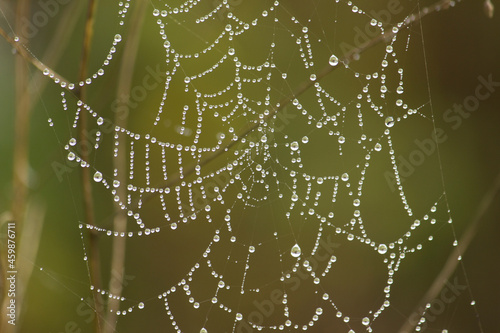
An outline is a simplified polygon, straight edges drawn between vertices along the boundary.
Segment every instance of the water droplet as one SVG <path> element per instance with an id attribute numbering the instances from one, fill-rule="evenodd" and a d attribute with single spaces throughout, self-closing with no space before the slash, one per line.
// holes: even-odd
<path id="1" fill-rule="evenodd" d="M 203 328 L 200 330 L 200 333 L 208 333 L 207 329 Z"/>
<path id="2" fill-rule="evenodd" d="M 370 319 L 368 317 L 364 317 L 362 320 L 362 324 L 366 326 L 368 326 L 370 322 Z"/>
<path id="3" fill-rule="evenodd" d="M 341 177 L 342 180 L 345 181 L 349 180 L 349 175 L 347 173 L 343 173 Z"/>
<path id="4" fill-rule="evenodd" d="M 377 151 L 381 151 L 382 147 L 383 146 L 379 143 L 376 143 L 374 148 L 376 152 Z"/>
<path id="5" fill-rule="evenodd" d="M 329 58 L 329 64 L 332 66 L 337 66 L 339 61 L 337 56 L 333 55 Z"/>
<path id="6" fill-rule="evenodd" d="M 114 180 L 113 183 L 113 187 L 117 188 L 118 187 L 120 186 L 120 181 L 116 180 Z"/>
<path id="7" fill-rule="evenodd" d="M 299 149 L 299 145 L 297 141 L 295 141 L 291 143 L 290 147 L 292 151 L 297 151 Z"/>
<path id="8" fill-rule="evenodd" d="M 138 304 L 138 308 L 141 309 L 145 308 L 144 307 L 144 303 L 142 302 L 141 302 Z"/>
<path id="9" fill-rule="evenodd" d="M 103 176 L 101 172 L 97 171 L 96 171 L 93 177 L 94 181 L 99 182 L 101 182 L 103 178 Z"/>
<path id="10" fill-rule="evenodd" d="M 386 253 L 388 249 L 386 245 L 384 244 L 380 244 L 378 248 L 378 252 L 381 254 L 385 254 Z"/>
<path id="11" fill-rule="evenodd" d="M 116 34 L 114 37 L 114 41 L 116 42 L 120 42 L 122 40 L 122 36 L 120 34 Z"/>
<path id="12" fill-rule="evenodd" d="M 316 81 L 317 77 L 315 74 L 311 74 L 310 76 L 310 80 L 312 81 Z"/>
<path id="13" fill-rule="evenodd" d="M 391 127 L 395 126 L 394 125 L 394 118 L 392 116 L 388 116 L 385 120 L 385 125 L 390 128 Z"/>
<path id="14" fill-rule="evenodd" d="M 298 195 L 294 193 L 293 195 L 292 193 L 291 200 L 295 202 L 298 200 Z"/>
<path id="15" fill-rule="evenodd" d="M 393 51 L 393 46 L 391 45 L 387 45 L 386 48 L 386 52 L 388 53 L 392 53 Z"/>
<path id="16" fill-rule="evenodd" d="M 255 251 L 255 247 L 254 246 L 250 246 L 249 248 L 249 252 L 252 253 L 256 252 Z"/>
<path id="17" fill-rule="evenodd" d="M 241 321 L 243 319 L 243 315 L 241 313 L 237 313 L 235 318 L 236 318 L 237 321 Z"/>
<path id="18" fill-rule="evenodd" d="M 67 158 L 69 158 L 67 159 L 71 161 L 75 160 L 76 156 L 73 152 L 69 152 Z"/>
<path id="19" fill-rule="evenodd" d="M 356 198 L 355 200 L 354 198 L 353 205 L 357 207 L 358 206 L 360 206 L 360 199 Z"/>
<path id="20" fill-rule="evenodd" d="M 309 142 L 309 138 L 306 136 L 305 135 L 302 139 L 302 142 L 305 144 Z"/>
<path id="21" fill-rule="evenodd" d="M 100 116 L 97 120 L 97 125 L 99 125 L 99 126 L 103 124 L 104 123 L 104 119 L 101 117 Z"/>
<path id="22" fill-rule="evenodd" d="M 261 171 L 262 169 L 262 165 L 258 164 L 256 166 L 256 171 Z"/>
<path id="23" fill-rule="evenodd" d="M 292 247 L 291 251 L 291 255 L 296 258 L 300 256 L 301 254 L 301 249 L 299 245 L 297 244 L 296 244 Z"/>
<path id="24" fill-rule="evenodd" d="M 75 138 L 71 138 L 69 141 L 69 145 L 74 146 L 75 146 L 77 142 Z"/>
<path id="25" fill-rule="evenodd" d="M 341 145 L 343 143 L 345 142 L 345 137 L 343 136 L 339 136 L 338 141 Z"/>
<path id="26" fill-rule="evenodd" d="M 404 91 L 404 90 L 403 86 L 398 86 L 396 90 L 396 91 L 398 94 L 402 94 Z"/>

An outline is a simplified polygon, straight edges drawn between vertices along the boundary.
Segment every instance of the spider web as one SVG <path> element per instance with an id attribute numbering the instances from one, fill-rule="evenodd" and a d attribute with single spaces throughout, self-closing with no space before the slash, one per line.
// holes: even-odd
<path id="1" fill-rule="evenodd" d="M 369 4 L 340 1 L 312 2 L 309 12 L 292 2 L 267 1 L 213 3 L 197 0 L 182 2 L 155 2 L 147 18 L 157 24 L 154 53 L 162 59 L 157 66 L 162 80 L 134 110 L 130 106 L 127 126 L 110 125 L 110 110 L 76 99 L 68 91 L 103 80 L 117 60 L 126 37 L 127 15 L 134 3 L 118 2 L 119 23 L 112 37 L 109 52 L 93 75 L 81 82 L 71 83 L 53 79 L 61 89 L 62 109 L 73 117 L 65 149 L 68 159 L 92 170 L 95 191 L 100 192 L 128 215 L 127 232 L 117 232 L 105 221 L 95 226 L 79 223 L 85 263 L 88 259 L 86 234 L 93 228 L 109 243 L 116 237 L 126 238 L 130 255 L 125 270 L 138 278 L 118 296 L 99 289 L 102 296 L 120 299 L 118 318 L 120 331 L 126 331 L 134 318 L 142 317 L 167 331 L 188 332 L 323 331 L 327 329 L 348 332 L 394 330 L 383 318 L 391 315 L 393 294 L 405 292 L 398 279 L 407 261 L 426 250 L 435 251 L 437 241 L 457 246 L 443 183 L 439 154 L 434 154 L 422 168 L 411 173 L 399 157 L 416 137 L 427 150 L 438 149 L 431 100 L 428 91 L 420 26 L 411 23 L 417 8 L 397 16 L 396 24 L 374 16 Z M 88 113 L 94 130 L 94 149 L 89 160 L 83 160 L 76 148 L 80 143 L 76 139 L 82 113 Z M 360 55 L 352 52 L 364 42 L 368 33 L 384 36 L 384 41 Z M 418 315 L 417 331 L 426 329 L 425 312 Z M 112 168 L 114 158 L 127 160 L 126 169 Z M 434 142 L 422 139 L 433 132 Z M 50 126 L 61 125 L 49 118 Z M 48 69 L 43 74 L 55 77 Z"/>

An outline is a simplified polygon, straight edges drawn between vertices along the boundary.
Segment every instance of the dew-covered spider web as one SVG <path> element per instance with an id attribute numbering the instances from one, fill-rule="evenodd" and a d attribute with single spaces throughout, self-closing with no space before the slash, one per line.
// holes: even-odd
<path id="1" fill-rule="evenodd" d="M 67 130 L 67 137 L 60 137 L 67 159 L 91 170 L 96 204 L 118 207 L 127 217 L 126 231 L 114 231 L 111 213 L 97 211 L 96 226 L 87 224 L 80 215 L 74 223 L 81 234 L 83 263 L 89 265 L 89 232 L 98 232 L 103 248 L 103 272 L 109 267 L 109 253 L 114 237 L 127 239 L 126 275 L 134 277 L 118 296 L 111 293 L 105 282 L 98 291 L 105 300 L 119 299 L 117 332 L 137 332 L 142 327 L 151 332 L 272 332 L 276 331 L 347 332 L 396 332 L 410 316 L 417 331 L 447 332 L 449 321 L 434 321 L 425 316 L 430 307 L 411 312 L 430 283 L 413 265 L 458 245 L 447 200 L 438 148 L 440 133 L 436 130 L 425 60 L 424 38 L 418 17 L 420 5 L 413 1 L 376 4 L 366 1 L 309 1 L 307 6 L 298 1 L 152 1 L 148 6 L 144 30 L 137 56 L 150 65 L 135 70 L 131 92 L 110 103 L 97 98 L 78 100 L 72 92 L 86 85 L 90 96 L 115 94 L 114 88 L 105 88 L 119 69 L 128 35 L 129 17 L 137 3 L 115 0 L 115 28 L 95 34 L 109 49 L 109 54 L 93 54 L 101 63 L 90 67 L 89 78 L 80 82 L 65 82 L 48 69 L 43 73 L 52 78 L 61 96 L 61 108 L 49 111 L 49 125 Z M 90 158 L 83 160 L 78 148 L 81 114 L 88 114 L 91 137 Z M 97 288 L 89 276 L 88 291 Z M 468 292 L 461 291 L 466 302 L 471 302 Z M 118 160 L 126 161 L 123 167 L 116 166 Z"/>

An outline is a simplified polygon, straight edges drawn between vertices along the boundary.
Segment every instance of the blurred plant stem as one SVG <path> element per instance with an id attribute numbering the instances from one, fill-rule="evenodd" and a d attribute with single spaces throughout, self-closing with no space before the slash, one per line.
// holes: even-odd
<path id="1" fill-rule="evenodd" d="M 484 195 L 477 209 L 476 214 L 473 220 L 469 225 L 458 242 L 458 245 L 454 248 L 440 272 L 436 277 L 430 287 L 417 305 L 412 313 L 417 313 L 422 316 L 421 310 L 425 308 L 426 304 L 430 303 L 437 298 L 444 286 L 456 269 L 459 263 L 461 264 L 468 288 L 469 293 L 472 301 L 474 299 L 467 276 L 463 261 L 461 258 L 465 253 L 476 234 L 479 224 L 483 219 L 485 215 L 494 202 L 500 190 L 500 173 L 498 173 L 495 178 L 492 185 Z M 418 322 L 413 322 L 410 316 L 399 331 L 401 333 L 413 331 Z M 480 332 L 483 332 L 481 321 L 478 321 Z M 480 317 L 475 304 L 474 306 L 477 317 Z"/>
<path id="2" fill-rule="evenodd" d="M 13 188 L 13 202 L 12 213 L 8 220 L 20 221 L 17 226 L 19 234 L 17 246 L 17 282 L 16 299 L 17 317 L 15 321 L 19 322 L 26 291 L 33 269 L 33 264 L 36 260 L 45 216 L 45 207 L 34 200 L 28 200 L 28 176 L 29 168 L 28 164 L 29 158 L 29 126 L 30 114 L 35 104 L 36 99 L 43 91 L 48 81 L 43 79 L 44 75 L 39 70 L 30 77 L 26 75 L 24 80 L 19 75 L 17 68 L 25 68 L 27 74 L 26 59 L 20 51 L 16 60 L 16 81 L 23 80 L 24 87 L 16 83 L 16 122 L 15 126 L 14 155 L 24 153 L 25 156 L 14 157 L 13 164 L 14 175 Z M 78 14 L 81 2 L 74 2 L 66 8 L 63 16 L 58 24 L 58 28 L 42 59 L 54 64 L 58 62 L 71 36 L 77 21 L 73 18 Z M 22 163 L 26 163 L 24 183 L 18 181 L 23 179 L 19 171 L 23 169 Z M 12 326 L 6 327 L 2 321 L 1 332 L 9 332 Z M 20 186 L 24 186 L 23 198 L 19 196 Z M 23 45 L 27 45 L 28 40 L 19 40 Z M 23 118 L 19 119 L 20 114 L 27 115 Z M 19 26 L 17 26 L 17 35 L 19 35 Z M 17 63 L 24 62 L 24 67 Z M 1 318 L 7 318 L 5 313 Z M 4 262 L 2 266 L 7 267 Z M 17 111 L 21 107 L 21 112 Z M 23 135 L 25 139 L 20 139 Z"/>
<path id="3" fill-rule="evenodd" d="M 14 140 L 13 163 L 13 186 L 12 211 L 12 216 L 16 226 L 16 233 L 22 230 L 25 215 L 26 203 L 28 193 L 29 171 L 29 146 L 30 118 L 31 98 L 24 97 L 29 85 L 29 69 L 25 61 L 20 55 L 15 58 L 15 96 L 16 100 L 15 107 Z M 16 11 L 15 28 L 16 34 L 21 35 L 22 27 L 22 19 L 28 17 L 30 10 L 30 0 L 18 0 L 16 7 Z M 16 331 L 16 326 L 8 324 L 7 306 L 10 299 L 7 295 L 8 288 L 4 286 L 3 295 L 1 327 L 1 332 L 8 333 Z M 2 256 L 4 272 L 3 276 L 5 277 L 9 267 L 6 262 L 7 256 Z M 23 288 L 20 284 L 20 278 L 16 275 L 17 289 Z M 17 302 L 16 307 L 17 308 L 16 315 L 20 315 L 20 302 Z M 20 239 L 20 235 L 16 235 L 16 240 Z M 26 44 L 27 40 L 21 41 Z"/>
<path id="4" fill-rule="evenodd" d="M 148 3 L 144 0 L 137 0 L 130 21 L 130 25 L 121 63 L 116 94 L 117 100 L 124 104 L 126 103 L 120 96 L 128 95 L 132 87 L 132 81 L 139 45 L 142 28 Z M 111 265 L 111 271 L 109 285 L 109 293 L 117 297 L 109 299 L 108 304 L 106 321 L 107 325 L 104 326 L 103 333 L 111 333 L 115 331 L 117 322 L 117 314 L 120 304 L 120 297 L 122 293 L 124 285 L 126 244 L 126 237 L 113 237 Z M 126 151 L 127 143 L 125 135 L 119 135 L 117 139 L 117 146 L 122 150 L 113 161 L 116 172 L 116 179 L 122 184 L 127 183 L 127 155 Z M 114 207 L 115 211 L 113 225 L 114 232 L 125 234 L 127 230 L 127 216 L 124 210 L 116 204 Z M 128 114 L 115 113 L 115 125 L 123 128 L 127 128 Z M 122 186 L 117 189 L 116 195 L 123 198 L 127 196 L 126 187 Z"/>
<path id="5" fill-rule="evenodd" d="M 98 233 L 92 228 L 89 233 L 89 264 L 88 268 L 93 290 L 94 309 L 96 314 L 95 332 L 102 332 L 101 322 L 104 318 L 104 309 L 103 300 L 99 290 L 102 290 L 101 273 L 101 266 Z M 94 19 L 98 0 L 89 0 L 84 32 L 83 42 L 78 79 L 79 82 L 85 81 L 87 75 L 93 34 Z M 81 175 L 83 198 L 85 221 L 88 225 L 95 226 L 95 220 L 90 169 L 85 167 L 81 169 Z M 88 115 L 86 111 L 80 112 L 79 127 L 79 142 L 89 142 L 92 140 L 88 136 Z M 76 97 L 80 100 L 86 101 L 86 85 L 77 85 L 75 92 Z M 87 144 L 81 144 L 81 157 L 83 161 L 89 161 L 89 149 Z"/>

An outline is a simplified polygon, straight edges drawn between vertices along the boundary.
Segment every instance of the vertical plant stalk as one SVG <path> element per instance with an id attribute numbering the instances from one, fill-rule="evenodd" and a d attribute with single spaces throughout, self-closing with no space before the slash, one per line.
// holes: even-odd
<path id="1" fill-rule="evenodd" d="M 134 70 L 141 33 L 147 6 L 147 2 L 143 0 L 136 0 L 136 7 L 132 13 L 130 25 L 124 50 L 118 77 L 118 83 L 116 96 L 119 103 L 125 103 L 121 97 L 129 94 L 131 89 Z M 117 322 L 117 312 L 120 306 L 120 297 L 122 293 L 124 285 L 126 247 L 126 237 L 113 237 L 111 265 L 111 272 L 109 286 L 109 293 L 117 297 L 109 299 L 107 310 L 106 325 L 103 330 L 103 333 L 111 333 L 115 331 Z M 127 144 L 125 136 L 122 135 L 118 137 L 118 147 L 123 150 L 114 160 L 114 167 L 117 173 L 116 179 L 122 184 L 127 184 L 127 165 L 126 150 Z M 127 229 L 127 216 L 123 210 L 117 205 L 114 206 L 115 211 L 113 224 L 114 231 L 121 233 L 126 233 Z M 128 114 L 122 115 L 115 112 L 115 124 L 123 128 L 127 127 Z M 122 186 L 117 189 L 117 195 L 120 197 L 126 197 L 126 187 Z"/>
<path id="2" fill-rule="evenodd" d="M 458 244 L 452 251 L 442 269 L 435 279 L 430 287 L 417 305 L 412 313 L 418 313 L 420 316 L 427 303 L 431 302 L 438 296 L 446 282 L 455 271 L 459 263 L 464 263 L 457 258 L 464 255 L 473 239 L 476 234 L 479 224 L 487 212 L 494 202 L 500 190 L 500 173 L 498 173 L 492 185 L 484 195 L 477 209 L 474 219 L 469 225 L 458 242 Z M 414 330 L 417 323 L 411 321 L 412 316 L 411 315 L 398 332 L 400 333 L 411 332 Z M 469 292 L 472 298 L 469 281 L 466 276 Z M 480 321 L 478 321 L 480 332 L 483 332 L 482 326 Z M 477 319 L 479 320 L 479 316 L 476 310 Z"/>
<path id="3" fill-rule="evenodd" d="M 95 331 L 101 333 L 101 321 L 104 317 L 104 310 L 103 301 L 101 295 L 98 291 L 102 287 L 100 267 L 100 256 L 98 235 L 94 228 L 89 231 L 89 273 L 92 285 L 94 286 L 93 292 L 94 308 L 96 314 Z M 97 0 L 89 0 L 86 19 L 79 73 L 78 77 L 80 82 L 85 80 L 87 75 L 91 46 L 95 13 L 97 5 Z M 81 168 L 81 175 L 85 220 L 87 224 L 95 226 L 95 219 L 93 202 L 91 177 L 89 168 Z M 83 111 L 80 115 L 80 123 L 79 142 L 89 142 L 87 127 L 88 127 L 88 113 Z M 86 97 L 85 85 L 77 87 L 75 94 L 78 99 L 85 101 Z M 81 156 L 84 161 L 89 161 L 89 153 L 88 146 L 84 144 L 81 147 Z"/>
<path id="4" fill-rule="evenodd" d="M 16 225 L 16 230 L 22 230 L 23 223 L 25 216 L 26 202 L 28 193 L 29 171 L 29 144 L 30 110 L 31 102 L 29 98 L 24 98 L 25 93 L 29 85 L 29 69 L 24 59 L 20 56 L 16 56 L 15 61 L 15 113 L 14 136 L 13 167 L 13 189 L 12 216 Z M 15 31 L 18 36 L 22 36 L 22 19 L 28 17 L 30 12 L 30 0 L 18 0 L 16 7 L 16 12 Z M 4 288 L 2 307 L 2 312 L 1 327 L 0 331 L 6 333 L 15 332 L 17 326 L 8 324 L 8 319 L 6 310 L 9 299 L 7 295 L 8 288 Z M 16 279 L 18 289 L 24 289 L 21 285 L 21 280 L 18 275 Z M 4 277 L 8 267 L 5 261 L 2 266 L 4 270 L 2 277 Z M 21 303 L 16 302 L 16 308 L 20 309 Z M 6 260 L 6 255 L 3 255 L 2 260 Z M 27 40 L 22 40 L 23 43 L 27 43 Z M 2 253 L 7 253 L 7 251 L 2 251 Z M 17 315 L 20 314 L 18 309 Z"/>

